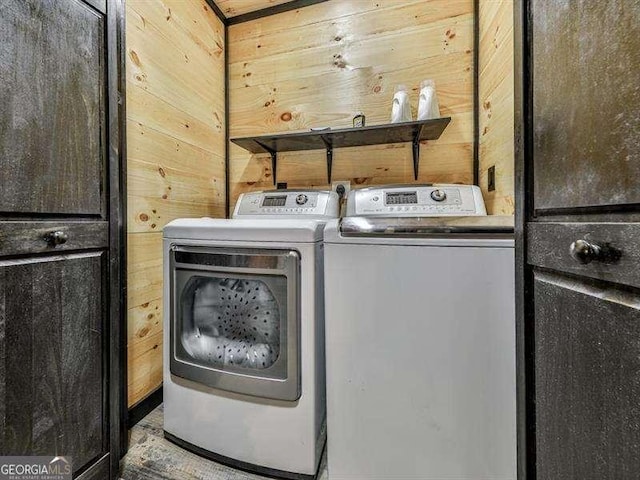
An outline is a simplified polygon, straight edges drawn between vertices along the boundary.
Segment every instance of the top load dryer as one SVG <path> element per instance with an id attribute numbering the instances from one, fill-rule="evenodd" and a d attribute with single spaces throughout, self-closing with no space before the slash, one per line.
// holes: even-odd
<path id="1" fill-rule="evenodd" d="M 324 443 L 325 387 L 323 267 L 323 229 L 327 220 L 338 217 L 338 198 L 334 191 L 280 191 L 247 193 L 240 196 L 231 219 L 182 219 L 171 222 L 164 229 L 165 316 L 164 371 L 164 427 L 167 438 L 188 449 L 218 461 L 260 473 L 288 478 L 313 478 L 317 471 Z"/>
<path id="2" fill-rule="evenodd" d="M 325 233 L 328 471 L 330 480 L 387 480 L 393 478 L 408 480 L 516 480 L 516 440 L 514 262 L 512 218 L 487 216 L 479 187 L 466 185 L 408 185 L 351 190 L 345 219 L 328 222 Z"/>

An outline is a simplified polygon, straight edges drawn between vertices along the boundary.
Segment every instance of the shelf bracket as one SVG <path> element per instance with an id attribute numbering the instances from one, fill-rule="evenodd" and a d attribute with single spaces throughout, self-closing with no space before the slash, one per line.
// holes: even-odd
<path id="1" fill-rule="evenodd" d="M 418 180 L 419 171 L 420 149 L 420 140 L 424 126 L 425 125 L 420 125 L 415 134 L 412 142 L 413 158 L 414 180 Z"/>
<path id="2" fill-rule="evenodd" d="M 263 143 L 256 140 L 254 141 L 268 153 L 270 154 L 271 158 L 272 170 L 273 184 L 277 186 L 277 152 L 269 147 Z"/>
<path id="3" fill-rule="evenodd" d="M 272 151 L 270 152 L 272 167 L 273 185 L 277 185 L 277 152 L 273 151 Z"/>
<path id="4" fill-rule="evenodd" d="M 327 173 L 328 180 L 328 184 L 331 184 L 332 173 L 333 151 L 333 147 L 331 142 L 324 136 L 320 136 L 326 148 Z"/>

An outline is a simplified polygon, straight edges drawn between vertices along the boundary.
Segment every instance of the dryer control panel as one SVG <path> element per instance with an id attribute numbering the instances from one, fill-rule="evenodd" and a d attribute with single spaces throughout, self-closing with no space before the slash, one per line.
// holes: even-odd
<path id="1" fill-rule="evenodd" d="M 347 202 L 347 216 L 384 216 L 405 217 L 466 216 L 487 215 L 480 188 L 473 185 L 433 184 L 431 185 L 407 185 L 374 187 L 352 190 L 349 194 Z"/>
<path id="2" fill-rule="evenodd" d="M 308 218 L 337 218 L 339 214 L 339 206 L 338 195 L 332 191 L 306 190 L 274 190 L 276 191 L 254 192 L 242 194 L 239 198 L 234 209 L 233 218 L 295 217 Z"/>

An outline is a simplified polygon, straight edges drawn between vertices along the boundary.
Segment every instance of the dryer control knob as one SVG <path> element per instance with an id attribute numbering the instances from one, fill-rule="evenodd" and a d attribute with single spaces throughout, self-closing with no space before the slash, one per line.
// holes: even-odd
<path id="1" fill-rule="evenodd" d="M 299 205 L 304 205 L 306 202 L 307 204 L 308 199 L 307 195 L 303 194 L 299 194 L 296 198 L 296 203 Z"/>
<path id="2" fill-rule="evenodd" d="M 446 199 L 446 195 L 445 191 L 437 189 L 438 190 L 433 190 L 430 195 L 433 200 L 437 202 L 440 202 L 445 200 Z"/>

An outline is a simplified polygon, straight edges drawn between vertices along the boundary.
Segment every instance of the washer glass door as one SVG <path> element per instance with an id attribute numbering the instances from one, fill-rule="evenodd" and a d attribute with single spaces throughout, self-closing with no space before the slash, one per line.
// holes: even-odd
<path id="1" fill-rule="evenodd" d="M 287 400 L 296 400 L 300 397 L 299 324 L 299 255 L 297 251 L 235 248 L 206 248 L 173 246 L 170 253 L 171 283 L 171 316 L 170 369 L 172 374 L 216 388 L 250 395 Z"/>

